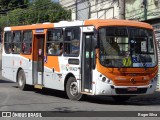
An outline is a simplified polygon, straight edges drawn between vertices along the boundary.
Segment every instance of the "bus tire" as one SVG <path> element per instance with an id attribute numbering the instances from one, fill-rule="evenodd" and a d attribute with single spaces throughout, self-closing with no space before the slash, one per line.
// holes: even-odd
<path id="1" fill-rule="evenodd" d="M 18 73 L 18 78 L 17 76 L 18 81 L 18 85 L 19 89 L 23 90 L 27 90 L 28 85 L 27 87 L 26 83 L 26 79 L 24 71 L 21 69 Z"/>
<path id="2" fill-rule="evenodd" d="M 115 102 L 120 103 L 126 102 L 126 101 L 130 99 L 131 96 L 112 96 L 112 98 L 113 98 Z"/>
<path id="3" fill-rule="evenodd" d="M 78 93 L 78 88 L 77 83 L 74 77 L 70 77 L 67 82 L 66 85 L 66 93 L 69 99 L 72 100 L 77 101 L 83 98 L 81 97 L 84 96 L 80 93 Z"/>

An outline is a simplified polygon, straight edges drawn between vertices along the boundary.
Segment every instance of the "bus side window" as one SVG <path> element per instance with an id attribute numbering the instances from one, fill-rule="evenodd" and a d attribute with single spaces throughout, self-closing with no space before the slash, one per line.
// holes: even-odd
<path id="1" fill-rule="evenodd" d="M 65 52 L 64 55 L 67 56 L 78 56 L 79 55 L 80 45 L 80 36 L 81 32 L 80 31 L 80 27 L 69 27 L 71 28 L 66 28 L 65 31 L 64 47 Z"/>
<path id="2" fill-rule="evenodd" d="M 25 54 L 31 54 L 32 52 L 32 31 L 23 31 L 23 35 L 22 44 L 22 53 Z"/>
<path id="3" fill-rule="evenodd" d="M 62 39 L 63 41 L 62 37 L 63 39 L 62 29 L 49 29 L 47 32 L 47 36 L 48 36 L 46 44 L 46 50 L 48 55 L 58 56 L 62 55 L 63 49 L 63 43 Z"/>
<path id="4" fill-rule="evenodd" d="M 12 45 L 11 32 L 5 32 L 4 37 L 4 45 L 5 53 L 8 54 L 12 53 Z"/>
<path id="5" fill-rule="evenodd" d="M 19 31 L 13 31 L 13 45 L 12 52 L 16 54 L 19 54 L 21 49 L 21 32 Z"/>

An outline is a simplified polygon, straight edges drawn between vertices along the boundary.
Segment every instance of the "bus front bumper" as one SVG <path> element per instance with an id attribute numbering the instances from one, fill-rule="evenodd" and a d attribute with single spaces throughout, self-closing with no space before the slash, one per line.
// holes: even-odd
<path id="1" fill-rule="evenodd" d="M 117 86 L 110 84 L 111 85 L 102 82 L 98 84 L 100 85 L 100 87 L 96 87 L 96 89 L 95 94 L 98 95 L 145 95 L 154 93 L 155 89 L 156 91 L 157 85 L 157 81 L 155 81 L 149 84 L 150 85 L 142 86 Z"/>

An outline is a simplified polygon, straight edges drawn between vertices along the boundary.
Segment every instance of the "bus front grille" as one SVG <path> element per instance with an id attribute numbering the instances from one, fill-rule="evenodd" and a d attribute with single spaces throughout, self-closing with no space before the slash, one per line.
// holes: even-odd
<path id="1" fill-rule="evenodd" d="M 148 88 L 139 88 L 135 91 L 128 91 L 128 89 L 126 88 L 116 88 L 115 90 L 117 95 L 118 94 L 142 94 L 146 93 L 147 89 Z"/>

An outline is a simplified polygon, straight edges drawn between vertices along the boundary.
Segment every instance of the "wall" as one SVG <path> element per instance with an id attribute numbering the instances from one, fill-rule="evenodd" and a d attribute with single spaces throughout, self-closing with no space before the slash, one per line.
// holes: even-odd
<path id="1" fill-rule="evenodd" d="M 159 17 L 160 17 L 160 0 L 126 0 L 126 19 L 131 19 L 138 20 L 140 21 L 145 20 L 144 13 L 145 15 L 145 7 L 143 3 L 145 1 L 147 1 L 146 5 L 147 19 L 153 19 Z"/>
<path id="2" fill-rule="evenodd" d="M 93 18 L 94 20 L 94 18 L 107 19 L 114 19 L 112 18 L 118 19 L 119 17 L 119 9 L 118 2 L 119 4 L 118 0 L 88 0 L 88 3 L 90 7 L 89 18 Z M 76 0 L 67 0 L 67 2 L 64 0 L 59 0 L 59 3 L 67 9 L 71 9 L 72 11 L 72 20 L 75 20 L 76 19 Z M 79 14 L 78 18 L 81 18 L 79 17 L 84 15 L 83 10 L 82 11 L 81 15 L 79 12 L 78 16 Z M 81 1 L 82 2 L 87 0 L 77 0 L 77 1 Z M 82 16 L 82 19 L 81 20 L 84 18 Z M 86 6 L 87 8 L 87 5 Z"/>
<path id="3" fill-rule="evenodd" d="M 77 0 L 59 0 L 59 2 L 63 7 L 67 9 L 71 9 L 72 13 L 72 20 L 75 20 L 76 18 L 76 3 L 75 5 L 76 1 Z"/>

